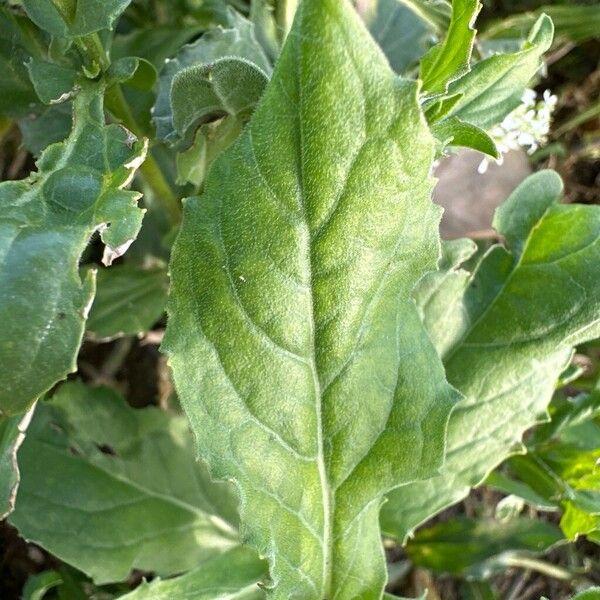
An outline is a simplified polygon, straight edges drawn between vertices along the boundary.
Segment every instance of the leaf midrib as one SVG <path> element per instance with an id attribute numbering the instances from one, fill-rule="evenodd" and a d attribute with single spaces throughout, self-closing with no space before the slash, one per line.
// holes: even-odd
<path id="1" fill-rule="evenodd" d="M 299 160 L 298 169 L 300 189 L 300 206 L 307 245 L 308 281 L 309 317 L 308 321 L 312 350 L 310 358 L 310 368 L 314 384 L 317 433 L 317 465 L 322 495 L 323 509 L 323 530 L 322 549 L 323 553 L 322 568 L 322 596 L 326 598 L 331 596 L 332 576 L 332 561 L 333 545 L 332 518 L 334 510 L 334 498 L 329 483 L 325 459 L 323 433 L 322 389 L 316 362 L 316 329 L 314 293 L 312 238 L 310 230 L 307 208 L 304 195 L 305 191 L 305 163 L 304 152 L 305 146 L 304 119 L 305 113 L 302 89 L 302 74 L 300 70 L 303 64 L 302 49 L 302 39 L 297 40 L 297 48 L 298 58 L 296 62 L 296 74 L 298 90 L 298 126 Z M 296 19 L 303 20 L 305 3 L 301 2 Z"/>

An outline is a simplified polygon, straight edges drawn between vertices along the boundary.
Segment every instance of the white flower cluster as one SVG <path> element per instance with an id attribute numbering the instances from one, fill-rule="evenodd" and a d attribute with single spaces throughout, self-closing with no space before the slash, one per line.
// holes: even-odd
<path id="1" fill-rule="evenodd" d="M 552 113 L 557 103 L 557 97 L 548 90 L 544 91 L 542 99 L 538 101 L 536 92 L 531 89 L 526 89 L 522 98 L 522 104 L 503 119 L 502 123 L 488 132 L 496 144 L 501 156 L 497 163 L 502 164 L 504 154 L 511 150 L 525 148 L 530 155 L 546 142 L 549 133 Z M 485 158 L 480 164 L 478 169 L 479 173 L 485 173 L 489 165 L 489 159 Z"/>

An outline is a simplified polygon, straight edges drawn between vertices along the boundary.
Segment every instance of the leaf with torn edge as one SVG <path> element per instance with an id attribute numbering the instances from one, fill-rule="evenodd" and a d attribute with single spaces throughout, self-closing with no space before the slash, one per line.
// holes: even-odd
<path id="1" fill-rule="evenodd" d="M 434 475 L 442 464 L 447 418 L 459 395 L 445 381 L 442 365 L 421 323 L 412 296 L 413 286 L 425 272 L 435 269 L 439 254 L 439 208 L 431 202 L 434 143 L 419 105 L 417 82 L 398 79 L 347 0 L 306 0 L 300 5 L 274 74 L 241 137 L 211 166 L 203 197 L 188 200 L 171 264 L 172 286 L 165 345 L 180 398 L 197 437 L 200 456 L 206 459 L 215 477 L 235 481 L 241 497 L 242 539 L 270 561 L 271 598 L 380 598 L 387 577 L 377 517 L 383 493 L 405 483 Z"/>
<path id="2" fill-rule="evenodd" d="M 13 509 L 20 479 L 20 476 L 17 457 L 17 453 L 24 439 L 34 411 L 33 405 L 26 414 L 9 417 L 0 418 L 0 520 L 4 519 Z"/>
<path id="3" fill-rule="evenodd" d="M 450 418 L 446 464 L 440 476 L 405 486 L 392 493 L 382 512 L 383 530 L 402 540 L 418 525 L 439 511 L 465 497 L 473 486 L 479 485 L 493 468 L 509 455 L 524 451 L 520 440 L 526 430 L 547 417 L 547 409 L 557 380 L 572 354 L 573 346 L 600 335 L 600 279 L 596 274 L 600 258 L 600 207 L 558 204 L 563 184 L 554 172 L 542 171 L 526 179 L 496 212 L 494 227 L 506 239 L 506 248 L 498 244 L 490 249 L 473 274 L 454 290 L 455 296 L 439 303 L 431 299 L 421 306 L 432 337 L 442 355 L 448 379 L 467 398 L 457 406 Z"/>
<path id="4" fill-rule="evenodd" d="M 125 129 L 117 125 L 105 125 L 102 104 L 102 88 L 97 84 L 80 80 L 80 90 L 74 102 L 74 127 L 66 141 L 48 147 L 37 162 L 38 170 L 24 180 L 3 182 L 0 187 L 0 321 L 4 324 L 0 333 L 0 416 L 22 413 L 44 392 L 75 369 L 75 359 L 82 337 L 95 286 L 93 272 L 81 280 L 78 271 L 79 260 L 92 234 L 98 230 L 106 246 L 104 260 L 106 265 L 125 252 L 139 231 L 143 214 L 136 204 L 140 194 L 124 190 L 144 159 L 146 144 L 138 141 Z"/>
<path id="5" fill-rule="evenodd" d="M 136 568 L 167 576 L 195 568 L 200 562 L 238 546 L 236 502 L 229 485 L 212 483 L 205 468 L 195 460 L 193 442 L 185 417 L 168 415 L 156 408 L 133 409 L 115 392 L 107 388 L 90 388 L 77 381 L 63 385 L 49 402 L 39 403 L 27 437 L 18 455 L 22 476 L 15 509 L 9 519 L 22 535 L 90 576 L 99 584 L 124 580 L 132 569 Z"/>

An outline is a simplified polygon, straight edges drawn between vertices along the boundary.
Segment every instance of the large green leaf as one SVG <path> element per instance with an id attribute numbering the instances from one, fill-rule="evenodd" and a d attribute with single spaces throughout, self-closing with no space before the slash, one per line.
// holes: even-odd
<path id="1" fill-rule="evenodd" d="M 173 252 L 170 318 L 164 348 L 169 355 L 179 395 L 197 436 L 200 455 L 207 460 L 215 477 L 235 480 L 242 498 L 242 537 L 270 561 L 274 598 L 380 598 L 386 575 L 377 517 L 383 491 L 434 474 L 442 463 L 447 416 L 458 395 L 446 383 L 441 364 L 421 324 L 411 293 L 417 279 L 437 265 L 439 208 L 431 203 L 433 142 L 418 103 L 416 83 L 398 79 L 347 1 L 306 0 L 300 7 L 275 72 L 251 120 L 239 140 L 212 165 L 203 197 L 187 200 L 182 228 Z"/>
<path id="2" fill-rule="evenodd" d="M 414 538 L 410 539 L 407 545 L 407 552 L 414 564 L 439 572 L 450 573 L 454 575 L 482 579 L 497 573 L 505 572 L 511 565 L 516 557 L 533 555 L 545 552 L 563 539 L 560 529 L 554 525 L 538 519 L 517 518 L 504 522 L 488 519 L 471 519 L 460 517 L 418 531 Z"/>
<path id="3" fill-rule="evenodd" d="M 445 363 L 448 380 L 467 397 L 452 414 L 448 432 L 447 459 L 443 474 L 428 481 L 405 486 L 392 494 L 382 513 L 384 530 L 402 539 L 416 526 L 432 515 L 462 498 L 508 455 L 523 450 L 520 440 L 525 430 L 548 416 L 546 410 L 559 375 L 571 356 L 573 345 L 600 335 L 600 277 L 596 274 L 600 256 L 600 207 L 557 204 L 563 188 L 560 179 L 554 172 L 545 171 L 534 175 L 525 181 L 497 211 L 493 226 L 504 236 L 508 250 L 499 245 L 492 247 L 469 280 L 457 273 L 451 295 L 440 285 L 441 303 L 433 298 L 424 307 L 426 322 Z"/>
<path id="4" fill-rule="evenodd" d="M 230 600 L 259 600 L 265 597 L 264 591 L 256 584 L 266 575 L 266 564 L 258 559 L 255 553 L 246 548 L 238 547 L 204 561 L 193 570 L 179 577 L 168 580 L 156 579 L 149 583 L 143 583 L 131 593 L 121 596 L 118 600 L 212 600 L 223 598 Z"/>
<path id="5" fill-rule="evenodd" d="M 119 125 L 105 125 L 102 104 L 103 89 L 97 84 L 81 80 L 74 108 L 75 123 L 68 140 L 47 148 L 37 163 L 38 170 L 25 180 L 4 182 L 0 186 L 0 321 L 3 325 L 0 334 L 0 415 L 22 413 L 38 397 L 75 368 L 75 359 L 81 340 L 95 285 L 92 272 L 81 281 L 78 270 L 79 260 L 92 234 L 99 230 L 106 246 L 105 259 L 107 263 L 124 252 L 139 231 L 143 214 L 136 202 L 140 194 L 124 190 L 143 159 L 145 146 Z"/>
<path id="6" fill-rule="evenodd" d="M 18 454 L 22 477 L 15 510 L 9 518 L 24 537 L 39 544 L 56 556 L 89 575 L 98 583 L 124 580 L 132 568 L 155 571 L 162 575 L 171 575 L 195 567 L 199 562 L 237 545 L 237 520 L 235 500 L 229 485 L 212 483 L 205 468 L 195 461 L 192 438 L 185 418 L 169 416 L 155 408 L 135 410 L 129 407 L 119 395 L 107 388 L 90 388 L 76 382 L 63 385 L 49 403 L 39 403 L 26 439 Z"/>
<path id="7" fill-rule="evenodd" d="M 0 419 L 0 519 L 4 519 L 13 509 L 20 476 L 17 459 L 17 452 L 24 439 L 26 431 L 32 416 L 34 408 L 33 407 L 23 416 L 19 415 Z"/>

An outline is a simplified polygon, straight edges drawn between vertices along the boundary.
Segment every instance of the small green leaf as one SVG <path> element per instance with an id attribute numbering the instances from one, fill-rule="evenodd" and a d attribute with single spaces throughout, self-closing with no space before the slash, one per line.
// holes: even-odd
<path id="1" fill-rule="evenodd" d="M 195 461 L 192 438 L 185 418 L 167 415 L 155 408 L 133 410 L 114 392 L 107 388 L 90 388 L 76 382 L 63 385 L 49 403 L 39 403 L 27 437 L 19 453 L 19 462 L 22 474 L 15 510 L 9 519 L 24 537 L 40 545 L 56 556 L 92 577 L 97 584 L 124 580 L 132 568 L 154 571 L 163 576 L 179 573 L 197 566 L 199 562 L 237 546 L 237 521 L 235 501 L 227 484 L 212 484 L 204 467 Z"/>
<path id="2" fill-rule="evenodd" d="M 259 600 L 265 598 L 265 594 L 257 583 L 265 577 L 267 570 L 267 564 L 258 559 L 255 553 L 246 548 L 238 547 L 211 558 L 203 562 L 195 568 L 182 576 L 168 580 L 155 579 L 149 583 L 144 582 L 140 586 L 130 593 L 120 597 L 119 600 L 170 600 L 186 598 L 192 598 L 196 600 L 213 600 L 217 598 L 226 598 L 230 600 Z"/>
<path id="3" fill-rule="evenodd" d="M 497 159 L 500 155 L 494 141 L 485 131 L 478 127 L 469 123 L 462 121 L 456 117 L 450 117 L 432 125 L 431 129 L 434 136 L 441 142 L 442 149 L 448 146 L 453 146 L 469 148 L 476 150 Z"/>
<path id="4" fill-rule="evenodd" d="M 43 103 L 49 105 L 61 103 L 71 98 L 75 92 L 75 83 L 77 74 L 74 70 L 67 68 L 45 61 L 32 58 L 27 63 L 27 67 L 31 81 L 38 96 Z"/>
<path id="5" fill-rule="evenodd" d="M 445 93 L 450 83 L 469 71 L 470 62 L 476 31 L 473 26 L 478 13 L 481 8 L 480 0 L 454 0 L 452 4 L 452 16 L 449 28 L 444 41 L 431 49 L 423 57 L 420 62 L 420 77 L 423 83 L 423 92 L 432 95 Z"/>
<path id="6" fill-rule="evenodd" d="M 103 29 L 112 29 L 116 21 L 132 0 L 78 0 L 74 2 L 67 2 L 60 0 L 23 0 L 23 5 L 30 19 L 39 27 L 58 37 L 78 37 L 87 35 Z"/>
<path id="7" fill-rule="evenodd" d="M 542 55 L 551 47 L 554 31 L 551 19 L 543 14 L 531 30 L 529 37 L 522 50 L 516 53 L 494 55 L 475 64 L 469 73 L 450 84 L 448 94 L 463 94 L 449 114 L 486 130 L 501 122 L 503 118 L 520 104 L 523 92 L 540 68 Z"/>
<path id="8" fill-rule="evenodd" d="M 512 479 L 499 471 L 495 471 L 490 474 L 485 483 L 487 487 L 496 490 L 505 494 L 510 494 L 520 498 L 533 507 L 541 511 L 549 511 L 554 512 L 558 510 L 559 506 L 558 501 L 553 501 L 545 496 L 538 493 L 531 487 L 524 482 Z"/>
<path id="9" fill-rule="evenodd" d="M 482 518 L 472 519 L 458 517 L 419 531 L 408 542 L 406 550 L 412 561 L 417 565 L 431 570 L 470 578 L 485 579 L 494 574 L 504 572 L 510 567 L 512 559 L 516 556 L 530 556 L 545 552 L 557 543 L 564 539 L 559 528 L 545 521 L 523 518 L 516 518 L 506 522 Z"/>
<path id="10" fill-rule="evenodd" d="M 17 453 L 24 439 L 35 408 L 32 407 L 26 414 L 10 417 L 0 418 L 0 520 L 4 519 L 13 509 L 19 483 L 20 476 L 17 458 Z"/>
<path id="11" fill-rule="evenodd" d="M 120 83 L 125 83 L 141 91 L 151 91 L 157 79 L 157 72 L 153 64 L 147 60 L 142 58 L 129 56 L 118 59 L 112 62 L 108 70 L 108 78 Z"/>
<path id="12" fill-rule="evenodd" d="M 107 264 L 125 251 L 139 231 L 143 214 L 136 202 L 140 194 L 123 190 L 144 158 L 145 146 L 119 125 L 104 125 L 102 105 L 103 89 L 97 84 L 81 81 L 77 83 L 81 89 L 74 102 L 75 125 L 67 141 L 47 147 L 37 163 L 38 170 L 25 180 L 4 182 L 0 186 L 0 322 L 4 323 L 0 336 L 0 377 L 3 383 L 0 393 L 0 415 L 22 413 L 44 392 L 75 369 L 75 361 L 95 287 L 94 278 L 90 273 L 82 282 L 78 272 L 79 260 L 92 234 L 99 230 L 106 247 L 104 259 Z"/>
<path id="13" fill-rule="evenodd" d="M 489 250 L 474 272 L 465 288 L 457 285 L 455 298 L 446 296 L 443 302 L 430 301 L 423 308 L 430 333 L 443 357 L 448 379 L 466 398 L 451 415 L 448 432 L 446 464 L 442 476 L 405 486 L 392 494 L 382 513 L 384 530 L 402 539 L 417 525 L 432 515 L 466 496 L 470 488 L 479 484 L 507 456 L 524 450 L 521 440 L 523 433 L 533 425 L 547 419 L 547 408 L 555 388 L 555 382 L 571 357 L 573 346 L 600 335 L 600 279 L 594 276 L 600 256 L 600 207 L 558 204 L 563 184 L 554 172 L 542 171 L 528 178 L 497 211 L 493 224 L 506 241 L 507 248 L 495 246 Z"/>
<path id="14" fill-rule="evenodd" d="M 168 278 L 165 268 L 144 269 L 127 265 L 119 265 L 106 269 L 100 269 L 97 273 L 97 292 L 89 314 L 86 331 L 92 338 L 107 341 L 121 336 L 140 335 L 148 332 L 164 313 L 167 298 Z"/>
<path id="15" fill-rule="evenodd" d="M 224 29 L 220 28 L 206 32 L 199 40 L 182 48 L 174 59 L 168 61 L 160 74 L 160 82 L 159 91 L 153 111 L 153 121 L 155 125 L 158 137 L 171 143 L 177 142 L 179 137 L 174 127 L 173 120 L 173 110 L 172 89 L 175 76 L 182 71 L 191 67 L 206 68 L 222 58 L 242 59 L 252 64 L 259 70 L 267 74 L 271 73 L 271 66 L 261 47 L 256 40 L 252 24 L 236 13 L 231 13 L 232 24 L 231 28 Z M 185 106 L 185 97 L 182 102 L 177 100 L 177 108 L 183 110 Z"/>
<path id="16" fill-rule="evenodd" d="M 459 395 L 446 383 L 441 365 L 419 319 L 411 292 L 417 280 L 436 265 L 439 253 L 439 208 L 431 202 L 433 143 L 418 101 L 416 82 L 398 79 L 347 1 L 307 0 L 301 4 L 274 74 L 241 137 L 211 167 L 203 196 L 186 201 L 182 228 L 174 248 L 168 328 L 165 343 L 180 399 L 196 433 L 199 449 L 216 477 L 235 480 L 242 496 L 242 537 L 270 561 L 273 598 L 380 598 L 387 577 L 377 518 L 383 492 L 435 473 L 442 463 L 447 416 Z"/>
<path id="17" fill-rule="evenodd" d="M 268 75 L 259 67 L 246 59 L 225 57 L 206 65 L 199 65 L 181 70 L 173 78 L 171 92 L 171 101 L 173 125 L 178 136 L 188 145 L 191 138 L 199 126 L 218 117 L 230 116 L 241 122 L 248 120 L 261 96 L 268 81 Z"/>

